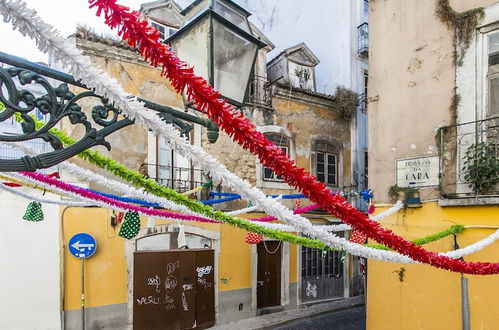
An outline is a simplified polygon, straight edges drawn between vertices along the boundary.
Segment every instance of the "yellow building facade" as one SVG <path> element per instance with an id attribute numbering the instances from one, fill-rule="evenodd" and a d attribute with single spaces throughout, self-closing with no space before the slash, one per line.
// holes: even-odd
<path id="1" fill-rule="evenodd" d="M 370 31 L 368 119 L 369 123 L 369 180 L 377 203 L 393 203 L 397 198 L 416 197 L 408 201 L 414 206 L 382 220 L 382 225 L 409 240 L 424 237 L 441 231 L 455 225 L 465 225 L 464 231 L 424 246 L 429 251 L 444 252 L 468 246 L 493 234 L 499 226 L 498 176 L 483 177 L 484 171 L 473 172 L 473 164 L 483 164 L 475 152 L 476 145 L 494 145 L 498 135 L 493 123 L 497 115 L 494 98 L 496 91 L 493 78 L 496 28 L 499 21 L 497 1 L 452 0 L 387 2 L 375 0 L 369 2 Z M 498 276 L 470 276 L 437 269 L 424 265 L 396 264 L 369 260 L 368 265 L 367 306 L 367 329 L 495 329 L 498 314 L 493 306 L 497 301 Z M 463 257 L 464 261 L 480 261 L 497 262 L 498 243 L 493 243 L 479 251 Z M 492 159 L 498 159 L 497 149 L 489 148 L 484 152 Z M 486 167 L 493 172 L 493 165 Z M 456 40 L 456 33 L 462 37 Z"/>

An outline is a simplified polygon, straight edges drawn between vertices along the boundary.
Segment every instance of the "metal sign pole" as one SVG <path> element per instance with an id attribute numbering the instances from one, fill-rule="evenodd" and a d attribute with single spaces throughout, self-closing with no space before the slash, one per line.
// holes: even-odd
<path id="1" fill-rule="evenodd" d="M 81 261 L 81 277 L 82 277 L 81 281 L 82 285 L 81 290 L 81 301 L 82 319 L 82 329 L 85 330 L 85 305 L 84 286 L 84 278 L 85 280 L 84 271 L 84 265 L 85 259 L 82 258 Z"/>

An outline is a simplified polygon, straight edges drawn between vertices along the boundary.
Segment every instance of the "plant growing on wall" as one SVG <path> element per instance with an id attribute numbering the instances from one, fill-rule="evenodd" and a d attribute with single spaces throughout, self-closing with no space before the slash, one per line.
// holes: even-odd
<path id="1" fill-rule="evenodd" d="M 462 65 L 462 60 L 466 51 L 470 45 L 475 31 L 479 22 L 484 16 L 484 11 L 483 7 L 476 8 L 461 12 L 456 12 L 450 5 L 448 0 L 436 0 L 436 14 L 439 19 L 446 24 L 449 28 L 454 29 L 455 33 L 454 45 L 455 49 L 454 56 L 456 65 Z"/>
<path id="2" fill-rule="evenodd" d="M 494 188 L 499 181 L 499 144 L 496 142 L 482 142 L 471 145 L 466 151 L 463 164 L 464 178 L 475 193 L 487 193 L 494 189 Z"/>
<path id="3" fill-rule="evenodd" d="M 295 69 L 295 75 L 298 77 L 299 81 L 300 88 L 306 88 L 307 84 L 311 77 L 311 73 L 309 68 L 301 67 L 299 67 Z"/>
<path id="4" fill-rule="evenodd" d="M 400 195 L 403 195 L 400 197 L 402 197 L 404 201 L 410 198 L 411 198 L 415 197 L 418 192 L 418 190 L 414 188 L 410 187 L 399 187 L 398 185 L 394 185 L 389 188 L 389 189 L 388 193 L 392 201 L 394 202 L 398 200 Z"/>
<path id="5" fill-rule="evenodd" d="M 351 119 L 356 110 L 358 103 L 358 95 L 353 91 L 344 87 L 337 87 L 334 95 L 333 100 L 339 112 L 341 118 L 346 119 Z"/>

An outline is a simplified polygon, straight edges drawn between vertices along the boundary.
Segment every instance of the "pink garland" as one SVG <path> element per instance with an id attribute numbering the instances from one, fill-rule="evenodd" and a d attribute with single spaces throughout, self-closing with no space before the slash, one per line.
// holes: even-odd
<path id="1" fill-rule="evenodd" d="M 132 211 L 155 217 L 179 219 L 189 221 L 194 221 L 216 223 L 220 222 L 198 216 L 181 214 L 162 210 L 152 209 L 142 207 L 118 201 L 117 200 L 94 193 L 82 188 L 67 184 L 59 180 L 52 178 L 40 173 L 24 172 L 18 172 L 22 175 L 37 181 L 65 191 L 73 193 L 85 198 L 90 199 L 108 204 L 128 211 Z"/>

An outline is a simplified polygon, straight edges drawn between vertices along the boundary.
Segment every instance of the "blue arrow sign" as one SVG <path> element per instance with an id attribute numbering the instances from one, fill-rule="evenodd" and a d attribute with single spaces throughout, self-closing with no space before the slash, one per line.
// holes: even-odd
<path id="1" fill-rule="evenodd" d="M 68 249 L 71 254 L 77 258 L 81 259 L 85 259 L 91 257 L 95 253 L 97 246 L 96 240 L 89 234 L 85 233 L 78 233 L 73 236 L 69 241 L 68 245 Z"/>

